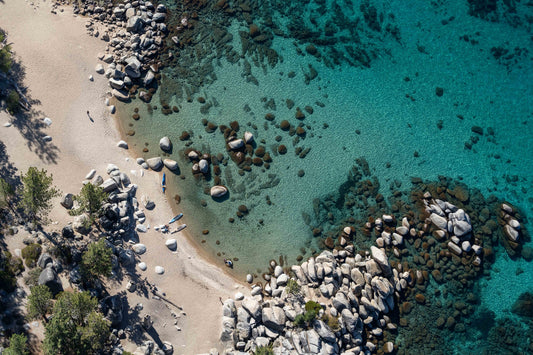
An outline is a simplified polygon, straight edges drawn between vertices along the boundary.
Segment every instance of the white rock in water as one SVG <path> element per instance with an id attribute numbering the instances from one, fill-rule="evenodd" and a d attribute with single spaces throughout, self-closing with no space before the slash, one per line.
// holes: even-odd
<path id="1" fill-rule="evenodd" d="M 247 132 L 244 133 L 244 141 L 248 144 L 252 143 L 254 139 L 254 137 L 252 133 L 247 131 Z"/>
<path id="2" fill-rule="evenodd" d="M 197 152 L 196 151 L 192 151 L 188 153 L 188 157 L 192 160 L 198 159 L 199 156 Z"/>
<path id="3" fill-rule="evenodd" d="M 146 251 L 146 246 L 143 244 L 139 243 L 132 246 L 133 251 L 137 254 L 140 255 L 144 254 Z"/>
<path id="4" fill-rule="evenodd" d="M 201 159 L 198 164 L 199 166 L 200 171 L 205 174 L 206 173 L 208 172 L 209 166 L 207 160 L 203 159 Z"/>
<path id="5" fill-rule="evenodd" d="M 117 147 L 125 149 L 128 149 L 128 145 L 126 141 L 122 140 L 117 143 Z"/>
<path id="6" fill-rule="evenodd" d="M 49 117 L 45 117 L 43 120 L 44 123 L 48 126 L 50 126 L 52 123 L 52 121 Z"/>
<path id="7" fill-rule="evenodd" d="M 167 169 L 172 170 L 176 170 L 178 167 L 178 163 L 176 161 L 169 159 L 164 159 L 163 162 L 164 164 Z"/>
<path id="8" fill-rule="evenodd" d="M 145 262 L 141 262 L 136 266 L 138 266 L 140 270 L 145 271 L 147 268 L 147 266 Z"/>
<path id="9" fill-rule="evenodd" d="M 215 185 L 217 186 L 213 186 L 210 191 L 210 195 L 215 198 L 219 198 L 225 195 L 228 191 L 226 187 L 221 185 Z"/>
<path id="10" fill-rule="evenodd" d="M 274 270 L 274 275 L 276 278 L 280 276 L 283 272 L 283 268 L 279 265 L 276 265 L 275 269 Z"/>
<path id="11" fill-rule="evenodd" d="M 380 249 L 374 246 L 371 246 L 371 251 L 372 257 L 378 264 L 380 266 L 386 277 L 390 276 L 392 274 L 390 265 L 388 259 L 388 258 L 383 249 Z"/>
<path id="12" fill-rule="evenodd" d="M 504 211 L 510 214 L 513 214 L 513 208 L 507 204 L 503 203 L 501 207 Z"/>
<path id="13" fill-rule="evenodd" d="M 513 218 L 512 218 L 508 220 L 508 225 L 517 230 L 519 230 L 521 227 L 520 222 L 517 220 Z"/>
<path id="14" fill-rule="evenodd" d="M 509 239 L 513 241 L 517 241 L 519 237 L 519 232 L 513 228 L 509 225 L 505 225 L 504 227 L 504 231 L 506 235 Z"/>
<path id="15" fill-rule="evenodd" d="M 464 241 L 461 245 L 463 251 L 468 252 L 472 249 L 471 246 L 471 245 L 469 241 Z"/>
<path id="16" fill-rule="evenodd" d="M 409 231 L 409 229 L 402 225 L 403 226 L 400 226 L 396 228 L 396 232 L 399 232 L 397 233 L 403 236 L 407 235 L 407 234 Z"/>
<path id="17" fill-rule="evenodd" d="M 391 341 L 385 343 L 383 349 L 386 354 L 392 353 L 394 350 L 394 345 Z"/>
<path id="18" fill-rule="evenodd" d="M 85 179 L 89 180 L 93 178 L 95 176 L 96 170 L 97 169 L 93 169 L 86 175 Z"/>
<path id="19" fill-rule="evenodd" d="M 154 268 L 156 274 L 162 275 L 165 271 L 165 269 L 161 266 L 156 266 L 155 269 Z"/>
<path id="20" fill-rule="evenodd" d="M 431 213 L 430 218 L 433 223 L 439 228 L 443 230 L 447 230 L 447 226 L 448 224 L 446 218 L 442 217 L 435 213 Z"/>
<path id="21" fill-rule="evenodd" d="M 169 137 L 166 136 L 161 138 L 159 143 L 160 147 L 163 151 L 167 151 L 171 150 L 172 145 L 170 140 Z"/>
<path id="22" fill-rule="evenodd" d="M 343 232 L 349 236 L 351 235 L 352 231 L 351 227 L 347 226 L 348 227 L 344 227 L 343 231 L 345 231 Z"/>
<path id="23" fill-rule="evenodd" d="M 247 274 L 246 276 L 246 280 L 248 283 L 252 283 L 253 281 L 253 276 L 251 274 Z"/>
<path id="24" fill-rule="evenodd" d="M 101 64 L 97 64 L 95 68 L 96 73 L 100 74 L 104 74 L 105 70 L 103 65 Z"/>
<path id="25" fill-rule="evenodd" d="M 452 242 L 448 242 L 448 249 L 454 253 L 459 256 L 462 254 L 462 249 L 456 244 Z"/>
<path id="26" fill-rule="evenodd" d="M 176 250 L 177 246 L 177 240 L 175 239 L 168 239 L 167 241 L 166 239 L 165 245 L 171 250 Z"/>
<path id="27" fill-rule="evenodd" d="M 243 145 L 244 147 L 244 141 L 242 139 L 238 139 L 229 142 L 228 145 L 230 149 L 235 150 L 241 148 Z"/>
<path id="28" fill-rule="evenodd" d="M 389 215 L 382 215 L 382 220 L 386 223 L 392 223 L 393 221 L 393 217 Z"/>
<path id="29" fill-rule="evenodd" d="M 92 75 L 89 75 L 88 79 L 90 80 L 88 81 L 94 81 L 94 79 Z"/>

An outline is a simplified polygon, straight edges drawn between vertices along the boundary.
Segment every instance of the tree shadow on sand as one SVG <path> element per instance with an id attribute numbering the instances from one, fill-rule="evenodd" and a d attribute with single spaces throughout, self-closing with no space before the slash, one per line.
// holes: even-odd
<path id="1" fill-rule="evenodd" d="M 17 128 L 26 141 L 27 147 L 36 154 L 43 162 L 56 164 L 57 160 L 59 149 L 56 145 L 52 143 L 50 139 L 44 131 L 46 125 L 42 120 L 46 115 L 42 112 L 34 107 L 42 104 L 39 100 L 32 98 L 27 94 L 27 89 L 24 85 L 25 72 L 25 68 L 19 59 L 13 59 L 13 61 L 7 82 L 14 88 L 18 88 L 23 96 L 21 98 L 22 106 L 26 109 L 22 109 L 13 116 L 11 122 L 14 127 Z"/>

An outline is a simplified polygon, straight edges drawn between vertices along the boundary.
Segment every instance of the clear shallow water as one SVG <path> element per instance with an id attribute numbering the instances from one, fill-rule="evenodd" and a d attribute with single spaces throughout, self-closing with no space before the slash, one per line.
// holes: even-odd
<path id="1" fill-rule="evenodd" d="M 409 2 L 375 3 L 377 18 L 383 29 L 376 32 L 372 21 L 365 21 L 358 4 L 344 11 L 347 17 L 360 18 L 356 37 L 349 27 L 337 24 L 336 45 L 316 45 L 321 59 L 306 53 L 307 39 L 273 35 L 271 45 L 280 59 L 273 69 L 259 59 L 261 51 L 251 51 L 231 63 L 222 56 L 213 60 L 212 79 L 197 87 L 189 103 L 180 94 L 173 98 L 163 79 L 161 91 L 170 106 L 179 106 L 179 113 L 163 115 L 160 108 L 148 114 L 145 104 L 137 101 L 127 108 L 139 107 L 141 120 L 124 119 L 125 124 L 132 123 L 137 135 L 129 139 L 140 151 L 148 141 L 150 151 L 143 156 L 150 157 L 161 153 L 157 145 L 160 137 L 168 134 L 174 145 L 173 158 L 178 160 L 184 180 L 172 176 L 170 194 L 178 193 L 192 233 L 214 255 L 236 258 L 235 267 L 238 273 L 263 271 L 269 260 L 284 255 L 289 263 L 294 263 L 298 254 L 307 257 L 320 246 L 312 235 L 312 227 L 320 227 L 325 231 L 340 227 L 314 215 L 314 200 L 337 193 L 357 158 L 364 157 L 381 185 L 381 192 L 387 197 L 392 189 L 409 190 L 412 176 L 434 181 L 441 175 L 451 177 L 479 190 L 486 196 L 493 194 L 519 207 L 528 219 L 533 215 L 531 192 L 533 188 L 533 110 L 531 25 L 524 20 L 528 9 L 519 3 L 515 14 L 498 2 L 498 11 L 478 11 L 476 16 L 469 15 L 469 2 Z M 236 120 L 240 125 L 239 136 L 248 131 L 253 133 L 257 144 L 265 147 L 273 159 L 269 169 L 254 166 L 241 176 L 231 159 L 222 169 L 221 182 L 230 188 L 230 198 L 223 202 L 213 201 L 203 190 L 214 182 L 195 180 L 191 173 L 191 164 L 184 158 L 185 144 L 178 139 L 183 130 L 191 132 L 191 148 L 207 153 L 227 155 L 224 138 L 220 132 L 206 133 L 202 118 L 221 126 Z M 513 261 L 497 253 L 495 266 L 499 271 L 480 282 L 481 305 L 501 317 L 505 316 L 520 293 L 531 290 L 532 263 Z M 273 6 L 265 4 L 263 9 L 286 35 L 299 22 L 323 30 L 328 21 L 339 16 L 333 4 L 312 2 L 296 10 L 301 20 L 289 19 L 290 12 Z M 239 31 L 249 31 L 249 26 L 234 19 L 226 29 L 234 37 L 228 44 L 239 54 L 242 46 Z M 281 120 L 288 120 L 294 127 L 303 124 L 307 136 L 298 140 L 279 128 Z M 347 55 L 349 45 L 366 50 L 368 61 L 357 61 Z M 168 67 L 163 72 L 177 83 L 184 74 Z M 251 211 L 243 219 L 236 216 L 238 206 L 244 204 Z M 265 29 L 268 18 L 252 13 L 259 28 Z M 287 145 L 287 155 L 276 155 L 277 144 Z M 300 107 L 306 116 L 301 122 L 295 118 L 296 107 Z M 295 154 L 296 148 L 311 149 L 303 159 Z M 329 16 L 320 16 L 319 6 L 327 6 Z M 343 53 L 347 60 L 331 55 L 333 49 Z M 472 126 L 482 127 L 483 135 L 472 132 Z M 318 75 L 309 81 L 310 65 Z M 276 115 L 273 121 L 264 120 L 267 113 Z M 294 101 L 294 108 L 287 107 L 286 99 Z M 313 108 L 312 115 L 305 111 L 305 105 Z M 203 97 L 207 104 L 198 103 L 198 97 Z M 516 276 L 517 266 L 525 272 Z M 442 96 L 436 95 L 438 88 L 443 88 Z M 151 104 L 160 106 L 156 96 Z M 201 235 L 206 228 L 210 234 Z"/>

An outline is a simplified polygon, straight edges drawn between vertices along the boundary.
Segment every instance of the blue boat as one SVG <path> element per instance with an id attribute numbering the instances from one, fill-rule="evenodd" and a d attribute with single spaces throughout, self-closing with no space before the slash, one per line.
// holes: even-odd
<path id="1" fill-rule="evenodd" d="M 162 181 L 161 186 L 162 184 L 162 192 L 165 193 L 166 187 L 166 175 L 167 174 L 163 173 Z"/>
<path id="2" fill-rule="evenodd" d="M 183 217 L 183 213 L 180 213 L 170 220 L 168 224 L 171 224 L 176 221 Z"/>

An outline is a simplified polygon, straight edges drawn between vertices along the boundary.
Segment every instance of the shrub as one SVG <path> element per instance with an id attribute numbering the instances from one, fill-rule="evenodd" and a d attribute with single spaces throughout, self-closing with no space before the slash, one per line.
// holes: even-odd
<path id="1" fill-rule="evenodd" d="M 6 99 L 6 103 L 8 112 L 13 115 L 14 114 L 19 111 L 19 103 L 20 97 L 18 93 L 14 90 L 10 90 L 8 95 Z"/>
<path id="2" fill-rule="evenodd" d="M 43 269 L 39 267 L 36 267 L 28 271 L 27 275 L 24 279 L 25 284 L 29 287 L 37 286 L 38 282 L 38 279 Z"/>
<path id="3" fill-rule="evenodd" d="M 34 243 L 28 245 L 23 249 L 22 250 L 22 258 L 24 259 L 26 267 L 34 267 L 41 253 L 42 249 L 41 245 Z"/>
<path id="4" fill-rule="evenodd" d="M 6 73 L 10 70 L 12 63 L 10 48 L 9 44 L 8 46 L 4 46 L 0 51 L 0 71 Z"/>
<path id="5" fill-rule="evenodd" d="M 274 355 L 273 349 L 271 344 L 270 344 L 266 346 L 261 346 L 257 347 L 255 351 L 252 353 L 255 355 Z"/>
<path id="6" fill-rule="evenodd" d="M 17 285 L 16 275 L 23 271 L 24 267 L 20 258 L 13 258 L 11 254 L 7 251 L 4 251 L 0 256 L 0 289 L 10 292 L 14 291 Z"/>
<path id="7" fill-rule="evenodd" d="M 334 317 L 326 314 L 324 314 L 322 318 L 322 319 L 328 326 L 331 330 L 335 332 L 340 330 L 341 328 L 338 317 Z"/>
<path id="8" fill-rule="evenodd" d="M 9 342 L 9 347 L 4 350 L 3 353 L 5 355 L 26 355 L 30 354 L 28 350 L 27 341 L 27 337 L 21 334 L 14 334 L 10 337 Z"/>
<path id="9" fill-rule="evenodd" d="M 286 286 L 287 293 L 295 295 L 297 295 L 300 293 L 301 287 L 296 280 L 292 279 L 289 279 Z"/>
<path id="10" fill-rule="evenodd" d="M 304 313 L 300 314 L 295 317 L 294 324 L 298 327 L 302 328 L 306 328 L 310 327 L 310 326 L 316 318 L 319 310 L 321 309 L 321 306 L 317 303 L 313 301 L 308 301 L 306 304 L 306 310 Z M 316 306 L 316 305 L 318 305 L 318 311 Z"/>
<path id="11" fill-rule="evenodd" d="M 309 300 L 311 301 L 306 302 L 305 306 L 305 310 L 309 312 L 310 311 L 314 311 L 317 315 L 322 308 L 320 304 L 314 301 Z"/>

